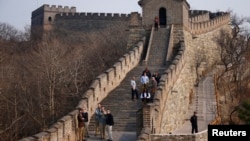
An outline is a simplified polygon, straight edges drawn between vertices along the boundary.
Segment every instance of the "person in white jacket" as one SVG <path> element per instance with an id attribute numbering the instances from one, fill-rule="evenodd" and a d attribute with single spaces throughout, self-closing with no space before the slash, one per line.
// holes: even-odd
<path id="1" fill-rule="evenodd" d="M 135 79 L 135 76 L 133 76 L 130 83 L 131 87 L 131 91 L 132 95 L 131 99 L 134 100 L 134 97 L 135 95 L 137 100 L 139 96 L 138 97 L 138 92 Z"/>

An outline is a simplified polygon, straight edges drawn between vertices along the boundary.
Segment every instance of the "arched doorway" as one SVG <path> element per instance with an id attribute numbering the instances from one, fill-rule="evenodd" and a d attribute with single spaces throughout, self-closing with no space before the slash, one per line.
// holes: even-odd
<path id="1" fill-rule="evenodd" d="M 165 8 L 161 8 L 159 9 L 159 13 L 160 25 L 162 26 L 166 26 L 167 22 L 167 15 L 166 17 L 167 13 L 166 15 L 166 9 Z"/>

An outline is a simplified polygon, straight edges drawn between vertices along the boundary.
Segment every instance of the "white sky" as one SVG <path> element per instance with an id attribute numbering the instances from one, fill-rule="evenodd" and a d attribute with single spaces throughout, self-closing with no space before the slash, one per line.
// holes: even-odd
<path id="1" fill-rule="evenodd" d="M 30 26 L 31 22 L 31 13 L 36 9 L 44 4 L 55 5 L 67 6 L 71 7 L 72 6 L 76 7 L 77 12 L 82 12 L 117 13 L 122 13 L 127 14 L 133 12 L 137 12 L 141 13 L 141 8 L 138 4 L 138 0 L 0 0 L 0 22 L 8 23 L 9 24 L 20 30 L 23 30 L 25 26 Z M 220 11 L 226 11 L 231 10 L 239 16 L 243 16 L 250 17 L 250 0 L 187 0 L 190 5 L 191 9 L 200 10 L 208 10 L 213 12 Z"/>

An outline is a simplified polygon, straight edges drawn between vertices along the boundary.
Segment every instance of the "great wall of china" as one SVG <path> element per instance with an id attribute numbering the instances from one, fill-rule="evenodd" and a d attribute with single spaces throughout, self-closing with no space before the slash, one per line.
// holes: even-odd
<path id="1" fill-rule="evenodd" d="M 145 30 L 151 33 L 150 39 L 154 42 L 152 33 L 157 34 L 152 27 L 152 20 L 154 16 L 159 14 L 159 10 L 167 11 L 166 17 L 166 24 L 161 26 L 170 31 L 168 35 L 162 35 L 168 37 L 168 46 L 166 47 L 168 51 L 165 58 L 165 62 L 170 62 L 162 74 L 161 81 L 154 98 L 154 102 L 143 106 L 141 110 L 142 115 L 143 125 L 140 129 L 138 137 L 138 141 L 149 141 L 158 136 L 165 136 L 165 138 L 176 140 L 181 137 L 185 140 L 190 140 L 202 141 L 207 139 L 207 132 L 200 132 L 200 134 L 194 135 L 190 134 L 185 136 L 177 135 L 164 135 L 182 126 L 184 119 L 188 118 L 189 97 L 192 92 L 196 78 L 194 71 L 195 58 L 196 52 L 202 49 L 205 53 L 204 55 L 211 59 L 206 60 L 206 66 L 201 70 L 205 71 L 215 63 L 219 54 L 217 45 L 214 40 L 219 34 L 221 30 L 231 31 L 229 24 L 230 20 L 230 14 L 224 12 L 212 13 L 208 11 L 200 10 L 190 10 L 189 4 L 184 0 L 177 1 L 173 0 L 160 1 L 156 0 L 140 0 L 138 4 L 142 6 L 144 18 L 136 13 L 129 14 L 95 13 L 77 13 L 75 7 L 70 8 L 66 7 L 65 8 L 45 5 L 39 8 L 32 13 L 32 19 L 33 26 L 41 24 L 45 28 L 49 26 L 51 27 L 55 26 L 56 21 L 64 22 L 73 21 L 78 25 L 86 21 L 99 21 L 120 22 L 124 23 L 131 32 L 136 34 L 130 39 L 132 50 L 123 56 L 109 69 L 95 79 L 88 90 L 83 95 L 76 109 L 63 117 L 49 129 L 45 131 L 23 139 L 20 141 L 29 141 L 33 140 L 46 141 L 76 141 L 76 123 L 77 108 L 82 107 L 88 107 L 89 114 L 93 115 L 97 104 L 107 97 L 112 90 L 116 88 L 131 70 L 137 66 L 143 64 L 141 58 L 144 49 L 147 42 L 145 37 L 140 32 Z M 174 57 L 169 57 L 173 55 L 173 50 L 177 51 Z M 182 10 L 176 10 L 176 7 L 181 7 Z M 40 16 L 43 12 L 43 17 Z M 172 18 L 175 16 L 179 18 Z"/>

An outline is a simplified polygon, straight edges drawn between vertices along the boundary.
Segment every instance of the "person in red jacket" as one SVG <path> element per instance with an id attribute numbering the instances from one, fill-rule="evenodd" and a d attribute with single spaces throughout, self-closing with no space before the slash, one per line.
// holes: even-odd
<path id="1" fill-rule="evenodd" d="M 154 22 L 155 31 L 158 31 L 159 25 L 159 18 L 160 17 L 156 16 Z"/>

